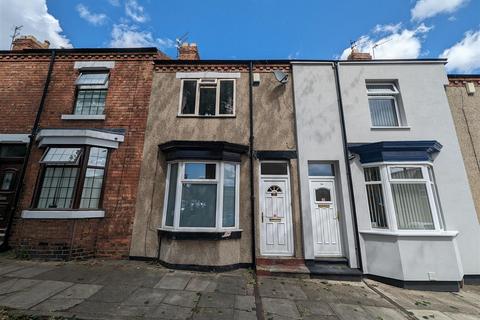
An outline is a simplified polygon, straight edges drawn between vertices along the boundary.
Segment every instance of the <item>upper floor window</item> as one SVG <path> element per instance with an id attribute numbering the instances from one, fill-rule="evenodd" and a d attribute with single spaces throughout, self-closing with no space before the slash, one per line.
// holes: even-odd
<path id="1" fill-rule="evenodd" d="M 96 209 L 100 207 L 100 203 L 103 187 L 103 183 L 107 161 L 108 148 L 93 147 L 49 147 L 44 154 L 40 162 L 42 165 L 41 180 L 36 197 L 36 208 L 61 209 Z"/>
<path id="2" fill-rule="evenodd" d="M 397 127 L 401 126 L 401 121 L 399 111 L 399 106 L 398 99 L 399 91 L 394 83 L 366 83 L 372 126 L 377 127 Z"/>
<path id="3" fill-rule="evenodd" d="M 205 116 L 233 116 L 235 113 L 235 80 L 231 79 L 184 79 L 182 82 L 182 90 L 180 106 L 180 115 Z"/>
<path id="4" fill-rule="evenodd" d="M 430 165 L 405 165 L 385 165 L 365 168 L 364 171 L 371 222 L 373 228 L 383 228 L 388 229 L 390 220 L 390 228 L 401 230 L 437 230 L 441 228 L 439 215 L 440 209 L 440 205 L 433 176 L 433 171 Z"/>
<path id="5" fill-rule="evenodd" d="M 109 73 L 105 70 L 100 72 L 81 72 L 76 81 L 77 91 L 76 99 L 75 103 L 74 114 L 79 115 L 103 115 L 104 113 L 106 96 L 107 96 Z"/>

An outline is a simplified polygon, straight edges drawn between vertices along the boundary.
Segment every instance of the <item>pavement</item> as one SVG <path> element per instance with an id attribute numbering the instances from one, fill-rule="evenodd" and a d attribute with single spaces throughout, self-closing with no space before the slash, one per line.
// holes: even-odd
<path id="1" fill-rule="evenodd" d="M 314 279 L 285 278 L 261 276 L 255 277 L 250 270 L 243 269 L 222 273 L 212 273 L 173 271 L 151 263 L 132 261 L 108 261 L 94 260 L 83 262 L 52 262 L 24 261 L 0 257 L 0 319 L 31 319 L 82 319 L 246 319 L 265 319 L 270 320 L 297 319 L 336 320 L 369 319 L 380 320 L 394 319 L 461 320 L 480 319 L 480 286 L 465 286 L 459 293 L 431 292 L 405 290 L 369 280 L 358 282 L 325 281 Z"/>

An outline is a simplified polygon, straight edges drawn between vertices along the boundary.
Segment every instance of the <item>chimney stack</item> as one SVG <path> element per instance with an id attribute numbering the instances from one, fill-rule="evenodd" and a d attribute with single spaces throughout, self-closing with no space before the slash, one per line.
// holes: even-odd
<path id="1" fill-rule="evenodd" d="M 32 49 L 48 49 L 50 44 L 50 42 L 46 40 L 42 43 L 37 40 L 34 36 L 30 35 L 28 36 L 22 36 L 14 39 L 14 40 L 12 44 L 12 50 L 17 51 L 17 50 Z"/>
<path id="2" fill-rule="evenodd" d="M 197 44 L 195 43 L 187 44 L 189 43 L 183 43 L 178 49 L 178 59 L 181 60 L 200 60 Z"/>
<path id="3" fill-rule="evenodd" d="M 352 48 L 351 52 L 347 58 L 347 60 L 372 60 L 372 57 L 370 53 L 359 52 L 354 48 Z"/>

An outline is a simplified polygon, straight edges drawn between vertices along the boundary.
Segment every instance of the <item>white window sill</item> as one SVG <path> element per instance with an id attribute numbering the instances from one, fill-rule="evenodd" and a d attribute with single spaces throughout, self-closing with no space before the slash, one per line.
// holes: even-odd
<path id="1" fill-rule="evenodd" d="M 104 210 L 23 210 L 21 216 L 24 219 L 79 219 L 98 218 L 102 218 L 106 215 Z"/>
<path id="2" fill-rule="evenodd" d="M 371 130 L 409 130 L 412 128 L 409 126 L 373 126 L 372 125 Z"/>
<path id="3" fill-rule="evenodd" d="M 161 231 L 176 232 L 181 232 L 200 233 L 198 232 L 204 233 L 208 232 L 215 233 L 222 233 L 235 232 L 239 232 L 237 231 L 243 232 L 243 229 L 233 228 L 229 229 L 225 229 L 205 228 L 188 228 L 182 229 L 184 228 L 177 228 L 161 227 L 157 229 Z"/>
<path id="4" fill-rule="evenodd" d="M 107 116 L 103 115 L 86 115 L 68 114 L 62 114 L 61 117 L 62 120 L 105 120 Z"/>
<path id="5" fill-rule="evenodd" d="M 361 230 L 359 231 L 361 234 L 376 235 L 396 237 L 451 237 L 455 237 L 460 233 L 457 231 L 445 231 L 441 230 L 437 231 L 433 230 L 427 230 L 423 231 L 419 230 L 405 231 L 399 231 L 377 230 Z"/>
<path id="6" fill-rule="evenodd" d="M 233 115 L 203 115 L 185 114 L 178 114 L 177 117 L 182 118 L 234 118 L 237 116 Z"/>

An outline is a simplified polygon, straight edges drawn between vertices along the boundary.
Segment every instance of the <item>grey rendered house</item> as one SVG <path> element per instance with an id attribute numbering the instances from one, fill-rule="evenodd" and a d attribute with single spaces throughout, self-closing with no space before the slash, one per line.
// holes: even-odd
<path id="1" fill-rule="evenodd" d="M 129 257 L 157 259 L 164 265 L 175 268 L 205 270 L 226 270 L 281 258 L 303 263 L 303 256 L 298 188 L 298 177 L 292 81 L 286 81 L 291 75 L 291 67 L 288 61 L 212 61 L 199 59 L 196 45 L 186 45 L 180 48 L 179 60 L 156 61 L 147 125 L 135 219 Z M 183 51 L 188 51 L 189 55 L 183 55 Z"/>
<path id="2" fill-rule="evenodd" d="M 460 281 L 473 278 L 480 273 L 480 230 L 455 129 L 444 88 L 448 83 L 443 60 L 353 60 L 349 61 L 292 61 L 293 72 L 304 249 L 306 261 L 346 257 L 351 268 L 361 268 L 364 274 L 380 280 L 405 287 L 444 290 L 458 290 Z"/>

